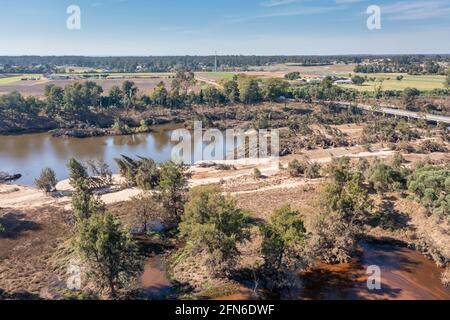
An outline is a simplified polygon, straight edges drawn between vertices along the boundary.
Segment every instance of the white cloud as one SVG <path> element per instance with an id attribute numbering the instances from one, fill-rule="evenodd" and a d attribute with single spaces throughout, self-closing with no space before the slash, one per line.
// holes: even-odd
<path id="1" fill-rule="evenodd" d="M 387 14 L 390 20 L 416 20 L 427 19 L 437 17 L 450 17 L 450 6 L 448 1 L 402 1 L 389 5 L 382 6 L 382 14 Z"/>
<path id="2" fill-rule="evenodd" d="M 225 20 L 217 24 L 221 26 L 238 24 L 250 22 L 262 19 L 281 17 L 286 17 L 308 15 L 317 15 L 335 11 L 342 10 L 346 8 L 346 6 L 317 6 L 313 7 L 309 6 L 297 6 L 292 8 L 284 10 L 268 11 L 270 12 L 258 14 L 246 16 L 235 16 L 225 17 Z"/>

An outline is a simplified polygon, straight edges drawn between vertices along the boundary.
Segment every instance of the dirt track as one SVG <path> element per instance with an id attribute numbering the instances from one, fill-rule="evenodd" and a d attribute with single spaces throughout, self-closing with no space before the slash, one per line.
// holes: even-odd
<path id="1" fill-rule="evenodd" d="M 0 208 L 4 207 L 18 209 L 34 208 L 45 205 L 55 205 L 62 206 L 69 209 L 71 187 L 66 179 L 58 183 L 57 188 L 58 192 L 56 196 L 52 197 L 34 188 L 14 185 L 0 185 Z M 255 165 L 236 165 L 237 170 L 221 171 L 197 168 L 193 169 L 194 176 L 190 183 L 191 187 L 210 184 L 218 184 L 224 181 L 241 177 L 251 175 Z M 107 204 L 112 204 L 128 200 L 132 197 L 137 195 L 141 192 L 135 188 L 120 190 L 116 189 L 120 183 L 120 177 L 115 176 L 116 188 L 111 191 L 101 195 L 101 199 Z M 337 157 L 345 155 L 353 158 L 370 157 L 387 157 L 393 155 L 393 151 L 383 149 L 372 152 L 357 152 L 357 148 L 353 154 L 350 150 L 340 148 L 335 150 L 331 150 Z M 257 166 L 265 176 L 272 176 L 279 173 L 278 168 L 269 163 L 265 163 Z M 332 157 L 311 158 L 310 160 L 315 161 L 322 164 L 331 162 Z M 296 186 L 305 182 L 292 182 L 286 181 L 284 186 L 288 186 L 292 183 Z M 276 186 L 265 186 L 266 190 L 281 188 Z M 294 156 L 289 156 L 281 162 L 287 162 Z M 240 163 L 236 162 L 222 161 L 222 163 Z"/>
<path id="2" fill-rule="evenodd" d="M 32 299 L 47 295 L 46 290 L 51 287 L 64 287 L 65 270 L 56 269 L 52 262 L 57 249 L 67 238 L 70 233 L 70 226 L 65 222 L 70 220 L 70 213 L 54 206 L 43 206 L 38 208 L 25 210 L 0 209 L 0 221 L 6 230 L 0 237 L 0 300 L 2 296 L 1 290 L 18 295 L 9 298 L 19 298 Z"/>

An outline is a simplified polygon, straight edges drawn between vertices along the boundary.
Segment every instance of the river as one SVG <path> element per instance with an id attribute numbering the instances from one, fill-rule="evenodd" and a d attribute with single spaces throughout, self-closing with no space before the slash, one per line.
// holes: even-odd
<path id="1" fill-rule="evenodd" d="M 304 275 L 304 284 L 299 296 L 304 299 L 327 299 L 340 300 L 345 299 L 358 300 L 362 299 L 379 300 L 450 300 L 450 288 L 445 288 L 440 281 L 442 270 L 433 262 L 414 250 L 389 244 L 371 243 L 363 243 L 359 252 L 351 264 L 342 264 L 333 266 L 327 265 L 320 265 L 318 269 L 309 272 Z M 381 271 L 381 290 L 368 290 L 367 281 L 368 276 L 366 272 L 369 266 L 378 266 Z"/>
<path id="2" fill-rule="evenodd" d="M 446 288 L 440 283 L 441 270 L 432 262 L 414 250 L 389 244 L 370 243 L 363 243 L 352 263 L 332 265 L 319 264 L 315 269 L 299 274 L 302 285 L 298 288 L 276 292 L 267 292 L 261 291 L 260 298 L 264 299 L 283 300 L 414 300 L 450 300 L 450 288 Z M 158 256 L 149 259 L 146 264 L 144 273 L 141 279 L 141 284 L 151 298 L 162 299 L 166 295 L 174 291 L 160 261 Z M 369 266 L 378 266 L 381 271 L 381 290 L 369 290 L 367 286 L 368 275 L 366 271 Z M 242 286 L 239 292 L 228 296 L 214 297 L 219 300 L 251 300 L 255 298 L 251 289 Z"/>
<path id="3" fill-rule="evenodd" d="M 105 161 L 115 173 L 118 169 L 114 160 L 122 155 L 133 157 L 140 156 L 153 158 L 156 162 L 161 163 L 171 159 L 172 150 L 177 142 L 170 141 L 174 127 L 161 126 L 154 129 L 152 133 L 118 136 L 93 137 L 84 139 L 72 138 L 56 138 L 47 133 L 4 136 L 0 136 L 0 170 L 12 174 L 20 173 L 23 177 L 14 183 L 23 185 L 32 186 L 43 168 L 50 167 L 55 171 L 58 181 L 68 178 L 67 162 L 72 156 L 81 161 L 101 159 Z M 192 141 L 193 150 L 201 150 L 206 145 L 200 141 Z M 231 150 L 232 146 L 224 151 L 227 152 Z M 203 160 L 211 160 L 207 158 Z"/>

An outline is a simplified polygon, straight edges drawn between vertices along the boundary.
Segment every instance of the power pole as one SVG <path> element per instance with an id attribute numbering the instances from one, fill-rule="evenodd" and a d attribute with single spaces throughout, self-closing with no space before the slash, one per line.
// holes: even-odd
<path id="1" fill-rule="evenodd" d="M 214 63 L 215 67 L 214 68 L 215 72 L 217 72 L 217 51 L 215 51 L 215 65 Z"/>

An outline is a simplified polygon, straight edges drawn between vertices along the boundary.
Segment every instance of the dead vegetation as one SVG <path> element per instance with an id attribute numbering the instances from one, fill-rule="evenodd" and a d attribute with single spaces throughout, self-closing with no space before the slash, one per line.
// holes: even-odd
<path id="1" fill-rule="evenodd" d="M 57 288 L 65 287 L 65 270 L 54 270 L 53 257 L 57 250 L 59 245 L 66 240 L 69 233 L 68 217 L 69 213 L 57 207 L 47 207 L 24 210 L 0 209 L 0 221 L 6 231 L 0 235 L 0 288 L 5 291 L 6 298 L 18 295 L 28 295 L 35 298 L 45 297 L 47 293 Z"/>

